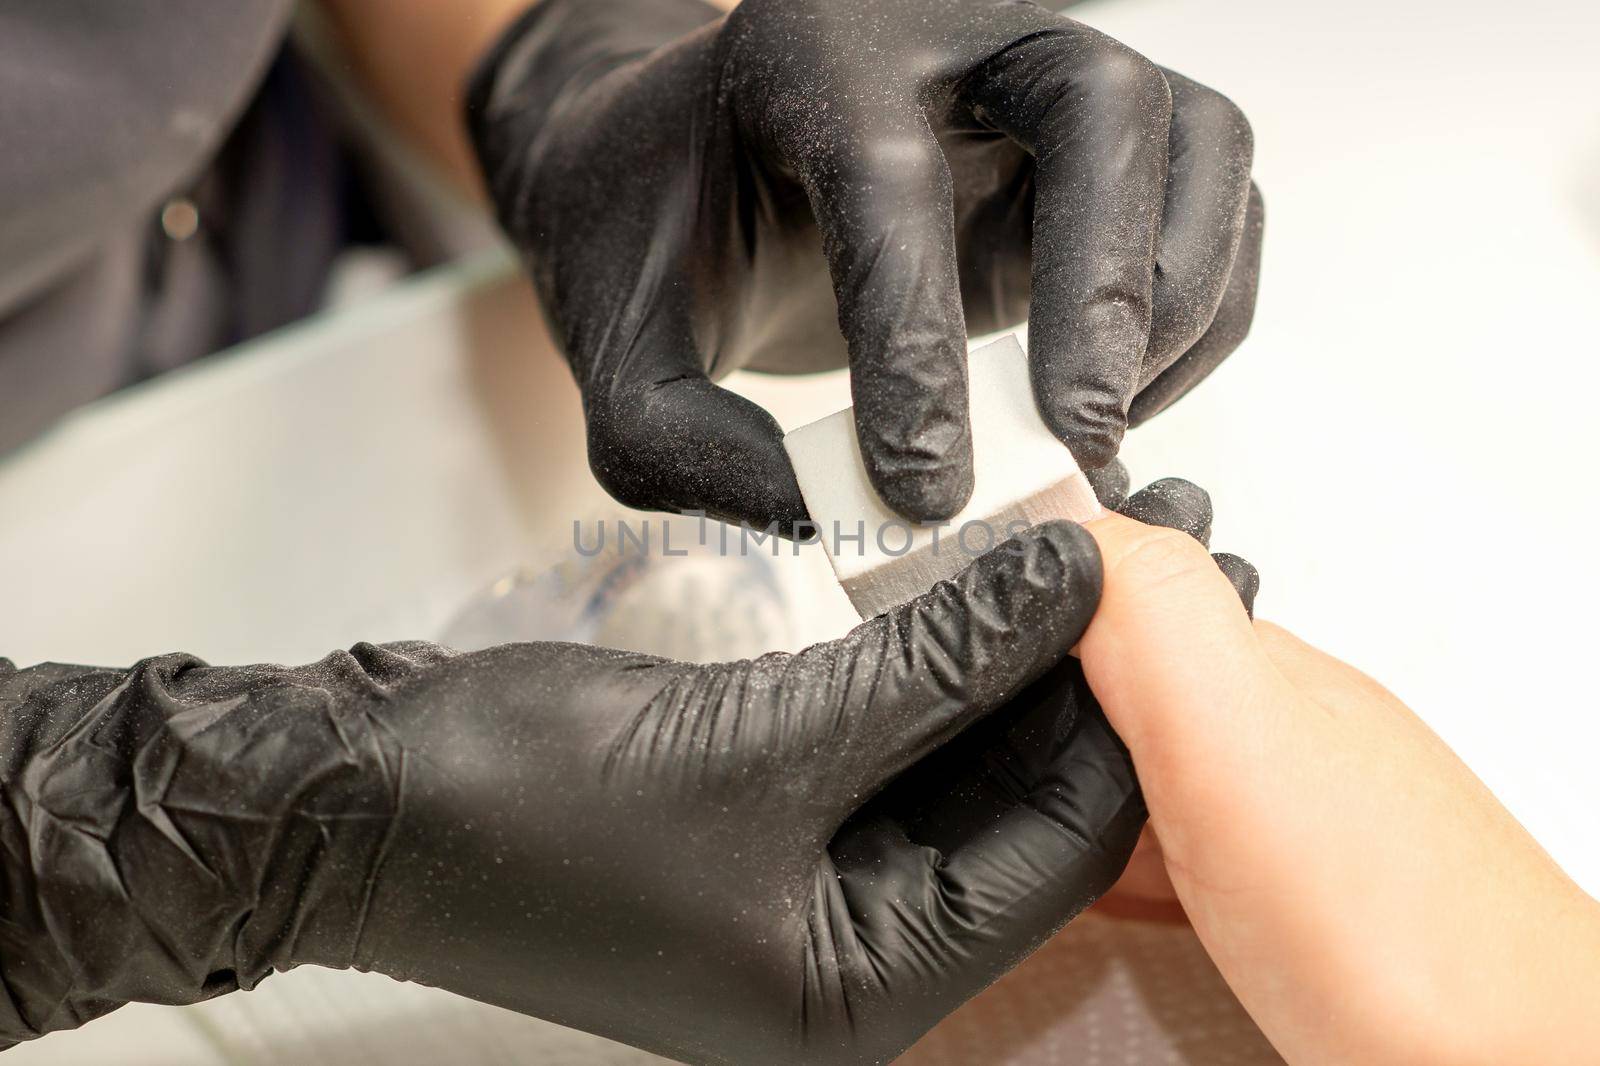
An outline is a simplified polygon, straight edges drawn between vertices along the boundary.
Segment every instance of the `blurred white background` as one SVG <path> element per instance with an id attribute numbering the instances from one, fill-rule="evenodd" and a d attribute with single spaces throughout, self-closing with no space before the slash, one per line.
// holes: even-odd
<path id="1" fill-rule="evenodd" d="M 1600 698 L 1594 674 L 1600 630 L 1594 472 L 1600 453 L 1600 169 L 1600 5 L 1575 0 L 1276 3 L 1266 0 L 1106 0 L 1079 8 L 1080 17 L 1163 63 L 1228 93 L 1252 119 L 1269 221 L 1256 329 L 1244 347 L 1206 386 L 1132 438 L 1126 454 L 1137 479 L 1177 472 L 1210 488 L 1217 504 L 1216 545 L 1248 556 L 1264 574 L 1259 611 L 1374 675 L 1417 709 L 1591 893 L 1600 893 Z"/>

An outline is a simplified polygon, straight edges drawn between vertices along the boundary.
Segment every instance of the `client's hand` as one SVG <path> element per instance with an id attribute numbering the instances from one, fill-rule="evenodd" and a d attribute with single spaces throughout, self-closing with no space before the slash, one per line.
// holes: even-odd
<path id="1" fill-rule="evenodd" d="M 1445 745 L 1397 699 L 1370 679 L 1267 623 L 1252 623 L 1211 558 L 1194 538 L 1112 516 L 1089 526 L 1102 548 L 1106 573 L 1103 603 L 1079 647 L 1086 676 L 1134 759 L 1176 894 L 1225 978 L 1266 1034 L 1291 1062 L 1416 1063 L 1594 1062 L 1600 1040 L 1600 909 L 1576 887 Z"/>

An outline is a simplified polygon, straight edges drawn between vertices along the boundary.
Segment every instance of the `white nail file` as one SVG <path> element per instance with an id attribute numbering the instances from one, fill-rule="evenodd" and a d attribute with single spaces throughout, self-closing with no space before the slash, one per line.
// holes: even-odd
<path id="1" fill-rule="evenodd" d="M 1027 527 L 1058 518 L 1084 522 L 1104 513 L 1092 488 L 1065 445 L 1052 434 L 1039 415 L 1032 394 L 1026 355 L 1016 336 L 1011 335 L 972 353 L 969 358 L 970 414 L 973 438 L 975 485 L 971 500 L 961 512 L 946 522 L 918 525 L 899 517 L 880 500 L 868 480 L 855 430 L 853 409 L 848 408 L 786 434 L 784 442 L 803 496 L 838 580 L 861 617 L 873 617 L 928 590 L 940 580 L 953 576 L 980 554 Z"/>

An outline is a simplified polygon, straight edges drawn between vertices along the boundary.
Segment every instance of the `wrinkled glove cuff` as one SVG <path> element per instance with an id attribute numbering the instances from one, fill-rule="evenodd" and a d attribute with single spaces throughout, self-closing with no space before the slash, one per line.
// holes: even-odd
<path id="1" fill-rule="evenodd" d="M 123 671 L 46 664 L 22 672 L 0 659 L 0 1041 L 0 1048 L 59 1029 L 74 1027 L 130 1001 L 189 1003 L 255 984 L 272 972 L 308 962 L 334 966 L 358 964 L 372 885 L 399 806 L 400 746 L 372 713 L 418 669 L 449 654 L 430 646 L 359 647 L 307 667 L 212 668 L 190 655 L 162 655 Z"/>

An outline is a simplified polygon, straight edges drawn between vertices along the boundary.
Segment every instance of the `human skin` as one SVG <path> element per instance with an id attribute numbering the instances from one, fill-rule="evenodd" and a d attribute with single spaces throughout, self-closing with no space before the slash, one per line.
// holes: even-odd
<path id="1" fill-rule="evenodd" d="M 509 24 L 538 0 L 320 0 L 344 42 L 355 73 L 399 130 L 458 187 L 482 198 L 482 179 L 461 120 L 465 87 L 472 69 Z M 707 0 L 723 10 L 731 10 L 739 0 Z M 417 56 L 428 56 L 428 62 L 417 63 Z"/>
<path id="2" fill-rule="evenodd" d="M 1102 605 L 1079 646 L 1086 677 L 1134 758 L 1175 895 L 1227 982 L 1277 1049 L 1292 1063 L 1591 1063 L 1600 1033 L 1600 905 L 1577 887 L 1459 759 L 1413 712 L 1375 681 L 1268 622 L 1250 620 L 1204 548 L 1186 535 L 1111 515 L 1089 527 L 1102 548 L 1106 578 Z"/>

